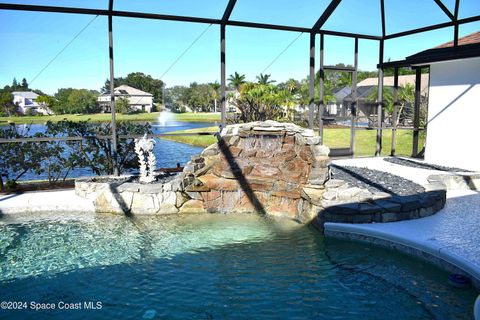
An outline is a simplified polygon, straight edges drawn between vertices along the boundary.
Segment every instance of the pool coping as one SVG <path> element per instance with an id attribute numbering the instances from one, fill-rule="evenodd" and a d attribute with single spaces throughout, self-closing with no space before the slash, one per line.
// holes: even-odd
<path id="1" fill-rule="evenodd" d="M 470 278 L 474 287 L 480 291 L 480 271 L 479 267 L 465 258 L 449 251 L 447 246 L 436 246 L 426 241 L 419 241 L 411 240 L 405 237 L 379 230 L 373 230 L 359 224 L 338 223 L 326 222 L 324 226 L 324 233 L 325 237 L 330 238 L 344 239 L 368 243 L 396 250 L 419 258 L 434 264 L 439 267 L 449 272 L 462 274 Z"/>

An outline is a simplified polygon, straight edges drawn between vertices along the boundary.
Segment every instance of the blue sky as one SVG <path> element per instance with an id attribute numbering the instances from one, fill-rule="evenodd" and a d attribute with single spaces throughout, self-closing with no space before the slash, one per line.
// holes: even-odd
<path id="1" fill-rule="evenodd" d="M 140 71 L 159 78 L 192 41 L 205 31 L 203 35 L 188 52 L 163 78 L 167 86 L 186 85 L 193 81 L 204 82 L 219 81 L 219 26 L 200 24 L 121 18 L 114 18 L 115 76 L 124 76 L 131 72 Z M 0 53 L 0 87 L 10 84 L 14 76 L 19 80 L 24 77 L 30 82 L 55 55 L 88 23 L 92 20 L 94 16 L 8 11 L 0 11 L 0 39 L 2 46 Z M 284 81 L 290 78 L 302 79 L 308 74 L 308 57 L 309 35 L 290 32 L 284 32 L 235 27 L 227 27 L 227 75 L 237 71 L 246 75 L 248 80 L 254 80 L 288 44 L 298 37 L 292 46 L 266 71 L 277 81 Z M 64 87 L 99 89 L 109 75 L 107 25 L 107 17 L 96 17 L 88 28 L 30 85 L 51 94 Z M 312 26 L 330 2 L 325 0 L 238 0 L 230 19 L 307 27 Z M 448 21 L 448 17 L 437 7 L 433 0 L 385 0 L 388 34 Z M 378 0 L 343 0 L 326 24 L 324 29 L 380 35 L 380 12 Z M 174 1 L 130 0 L 117 0 L 115 9 L 216 18 L 220 18 L 228 0 L 178 0 Z M 451 40 L 453 33 L 452 27 L 398 39 L 390 40 L 385 43 L 385 60 L 397 60 L 409 55 Z M 326 64 L 353 63 L 354 39 L 326 36 L 325 41 L 325 54 Z M 96 8 L 107 8 L 107 0 L 5 0 L 1 2 L 31 4 L 77 6 Z M 378 41 L 360 40 L 359 55 L 359 65 L 361 70 L 374 70 L 378 59 Z M 461 18 L 480 15 L 480 5 L 477 0 L 462 0 L 459 14 Z M 460 28 L 460 34 L 464 35 L 480 30 L 480 22 L 466 24 Z M 445 5 L 453 11 L 455 0 L 444 0 Z M 318 40 L 317 36 L 317 64 L 318 68 Z"/>

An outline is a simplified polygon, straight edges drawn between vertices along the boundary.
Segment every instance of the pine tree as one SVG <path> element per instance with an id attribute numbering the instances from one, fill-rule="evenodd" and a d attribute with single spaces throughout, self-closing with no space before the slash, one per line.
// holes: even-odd
<path id="1" fill-rule="evenodd" d="M 28 88 L 28 83 L 26 79 L 27 78 L 23 78 L 21 84 L 22 89 L 27 90 Z"/>

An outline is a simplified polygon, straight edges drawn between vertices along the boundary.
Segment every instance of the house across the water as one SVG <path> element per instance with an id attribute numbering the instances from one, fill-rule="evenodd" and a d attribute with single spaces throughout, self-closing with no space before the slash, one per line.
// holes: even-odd
<path id="1" fill-rule="evenodd" d="M 36 100 L 39 96 L 37 93 L 30 91 L 16 91 L 12 92 L 13 98 L 13 102 L 17 107 L 17 112 L 22 115 L 29 114 L 42 114 L 46 115 L 51 114 L 51 111 L 45 106 L 38 104 Z"/>
<path id="2" fill-rule="evenodd" d="M 122 85 L 114 88 L 115 100 L 116 101 L 124 98 L 128 100 L 129 108 L 134 111 L 143 111 L 149 113 L 152 111 L 153 105 L 153 95 L 149 93 L 132 87 L 127 85 Z M 104 112 L 110 112 L 110 104 L 111 98 L 110 93 L 104 93 L 98 97 L 97 102 Z"/>

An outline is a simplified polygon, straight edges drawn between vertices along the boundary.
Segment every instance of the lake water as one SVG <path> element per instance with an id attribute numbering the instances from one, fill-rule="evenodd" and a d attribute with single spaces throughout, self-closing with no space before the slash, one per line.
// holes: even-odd
<path id="1" fill-rule="evenodd" d="M 191 156 L 200 153 L 203 148 L 192 146 L 185 144 L 160 139 L 156 139 L 156 145 L 154 151 L 157 161 L 157 168 L 176 167 L 178 162 L 182 166 L 190 160 Z M 184 122 L 174 121 L 170 119 L 159 119 L 159 121 L 151 123 L 153 134 L 160 134 L 179 130 L 183 130 L 214 126 L 219 124 L 208 122 Z M 94 175 L 89 168 L 77 168 L 69 174 L 70 179 L 76 177 Z M 47 179 L 47 174 L 42 174 L 38 175 L 32 172 L 28 172 L 18 180 L 23 181 L 28 180 Z M 31 124 L 29 134 L 32 135 L 39 132 L 45 132 L 46 128 L 45 124 Z M 26 129 L 27 125 L 19 125 L 18 127 L 20 131 Z"/>

